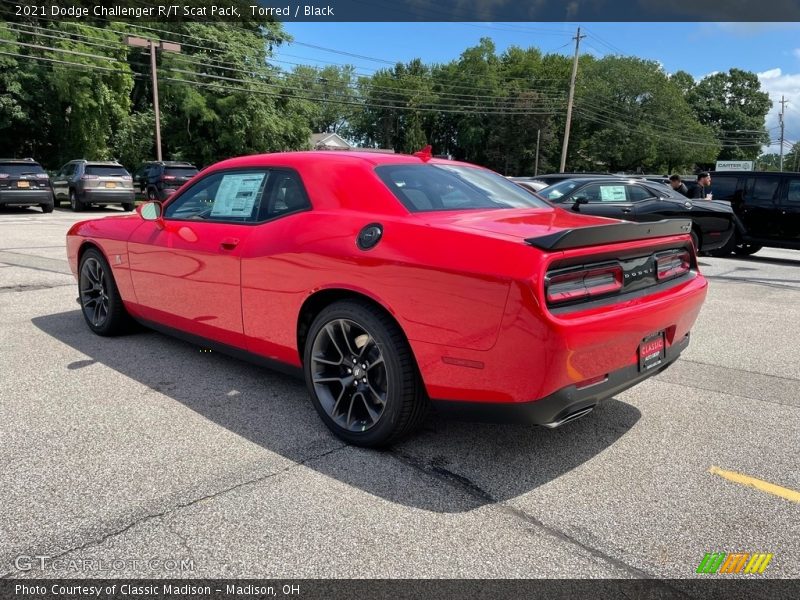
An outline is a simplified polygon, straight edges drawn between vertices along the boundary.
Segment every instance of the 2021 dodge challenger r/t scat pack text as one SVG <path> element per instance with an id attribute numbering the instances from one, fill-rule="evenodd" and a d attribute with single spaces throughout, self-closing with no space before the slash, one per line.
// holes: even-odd
<path id="1" fill-rule="evenodd" d="M 68 260 L 79 282 L 79 298 L 88 328 L 103 336 L 120 334 L 132 320 L 219 350 L 302 374 L 321 420 L 337 435 L 354 445 L 387 446 L 417 428 L 429 408 L 471 419 L 520 422 L 555 427 L 587 413 L 603 400 L 668 367 L 686 347 L 708 287 L 698 270 L 688 219 L 633 223 L 576 214 L 556 208 L 488 169 L 420 154 L 412 156 L 358 152 L 300 152 L 250 156 L 226 160 L 204 170 L 164 202 L 143 203 L 136 214 L 78 222 L 67 235 Z"/>

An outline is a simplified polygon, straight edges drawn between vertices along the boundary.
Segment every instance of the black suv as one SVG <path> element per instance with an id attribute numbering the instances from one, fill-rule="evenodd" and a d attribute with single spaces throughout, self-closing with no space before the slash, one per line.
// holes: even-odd
<path id="1" fill-rule="evenodd" d="M 71 161 L 65 165 L 61 169 L 53 178 L 56 206 L 63 200 L 68 200 L 73 211 L 81 211 L 90 205 L 99 205 L 120 204 L 125 211 L 134 210 L 135 198 L 131 176 L 120 163 L 113 161 L 91 161 L 80 159 Z"/>
<path id="2" fill-rule="evenodd" d="M 154 161 L 142 164 L 134 173 L 134 183 L 137 190 L 146 196 L 148 200 L 165 200 L 173 194 L 178 188 L 191 179 L 198 173 L 198 169 L 189 162 L 163 161 Z"/>
<path id="3" fill-rule="evenodd" d="M 750 255 L 765 247 L 800 249 L 800 173 L 777 172 L 719 171 L 711 173 L 711 190 L 715 201 L 720 200 L 730 202 L 736 217 L 737 232 L 731 242 L 714 254 L 728 255 L 732 252 L 743 256 Z"/>
<path id="4" fill-rule="evenodd" d="M 43 213 L 52 213 L 54 206 L 54 197 L 49 176 L 39 163 L 30 158 L 26 159 L 0 159 L 0 205 L 17 206 L 39 206 Z"/>

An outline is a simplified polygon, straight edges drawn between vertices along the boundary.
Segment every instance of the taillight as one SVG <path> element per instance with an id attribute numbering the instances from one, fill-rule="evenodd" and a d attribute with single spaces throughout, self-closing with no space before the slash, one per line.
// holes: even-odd
<path id="1" fill-rule="evenodd" d="M 574 301 L 617 292 L 623 288 L 623 270 L 618 264 L 603 267 L 583 269 L 548 277 L 546 284 L 546 297 L 548 303 L 553 304 Z"/>
<path id="2" fill-rule="evenodd" d="M 170 175 L 164 175 L 163 178 L 165 180 L 172 180 L 176 179 L 176 176 Z"/>
<path id="3" fill-rule="evenodd" d="M 95 175 L 83 175 L 82 177 L 81 175 L 81 180 L 94 180 L 99 178 L 99 176 Z"/>
<path id="4" fill-rule="evenodd" d="M 668 254 L 657 256 L 656 260 L 657 280 L 660 281 L 677 277 L 690 271 L 691 265 L 690 253 L 686 251 L 679 251 Z"/>
<path id="5" fill-rule="evenodd" d="M 10 176 L 9 175 L 8 173 L 0 173 L 0 179 L 6 179 Z"/>
<path id="6" fill-rule="evenodd" d="M 40 173 L 35 176 L 39 179 L 48 179 L 49 177 L 50 176 L 46 173 Z"/>

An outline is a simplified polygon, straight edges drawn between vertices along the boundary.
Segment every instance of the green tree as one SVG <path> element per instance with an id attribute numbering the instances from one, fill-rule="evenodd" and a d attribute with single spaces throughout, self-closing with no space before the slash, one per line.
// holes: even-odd
<path id="1" fill-rule="evenodd" d="M 772 105 L 769 95 L 761 90 L 761 86 L 756 73 L 733 68 L 726 73 L 718 73 L 707 76 L 697 83 L 687 94 L 687 99 L 701 123 L 714 129 L 718 138 L 726 142 L 718 157 L 721 160 L 753 160 L 759 155 L 761 145 L 769 143 L 769 137 L 765 127 L 765 118 Z"/>
<path id="2" fill-rule="evenodd" d="M 578 120 L 590 122 L 578 130 L 575 142 L 571 141 L 571 164 L 589 170 L 669 172 L 713 159 L 720 148 L 712 130 L 698 123 L 683 95 L 681 85 L 666 74 L 658 63 L 630 57 L 610 56 L 585 65 L 576 103 L 578 110 Z"/>

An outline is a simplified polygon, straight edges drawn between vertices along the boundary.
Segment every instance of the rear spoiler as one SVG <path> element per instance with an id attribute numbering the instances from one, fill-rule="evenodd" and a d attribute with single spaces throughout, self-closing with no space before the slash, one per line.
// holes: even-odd
<path id="1" fill-rule="evenodd" d="M 691 233 L 692 221 L 688 219 L 669 219 L 660 221 L 641 223 L 625 222 L 569 229 L 546 235 L 529 238 L 525 240 L 526 244 L 545 250 L 562 250 L 580 247 L 615 243 L 656 238 Z"/>

